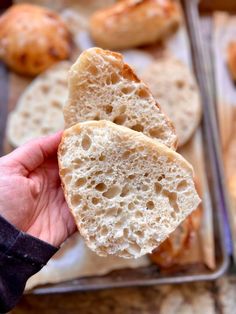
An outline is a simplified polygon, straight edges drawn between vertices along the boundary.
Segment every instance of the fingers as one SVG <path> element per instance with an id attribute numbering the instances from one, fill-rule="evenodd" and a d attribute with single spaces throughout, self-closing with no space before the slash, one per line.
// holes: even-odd
<path id="1" fill-rule="evenodd" d="M 28 172 L 32 171 L 38 167 L 46 160 L 51 157 L 56 156 L 58 146 L 60 142 L 62 134 L 62 130 L 53 135 L 48 136 L 33 140 L 27 143 L 14 151 L 8 155 L 4 157 L 8 163 L 19 167 Z"/>

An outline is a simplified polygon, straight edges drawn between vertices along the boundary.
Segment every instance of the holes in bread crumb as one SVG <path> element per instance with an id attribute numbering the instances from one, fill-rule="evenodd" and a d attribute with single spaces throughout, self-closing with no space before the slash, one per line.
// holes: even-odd
<path id="1" fill-rule="evenodd" d="M 155 206 L 153 201 L 148 201 L 146 204 L 147 209 L 153 209 L 154 207 Z"/>
<path id="2" fill-rule="evenodd" d="M 124 114 L 122 114 L 114 118 L 113 122 L 116 124 L 120 125 L 124 124 L 124 123 L 126 120 L 127 116 Z"/>
<path id="3" fill-rule="evenodd" d="M 147 191 L 148 190 L 148 186 L 143 184 L 141 187 L 142 192 L 143 191 Z"/>
<path id="4" fill-rule="evenodd" d="M 135 218 L 142 218 L 143 217 L 143 213 L 141 211 L 137 211 L 136 213 L 135 211 Z"/>
<path id="5" fill-rule="evenodd" d="M 131 152 L 129 151 L 125 151 L 122 156 L 123 160 L 124 159 L 130 158 L 129 157 L 131 154 Z"/>
<path id="6" fill-rule="evenodd" d="M 100 120 L 100 115 L 98 114 L 94 116 L 93 120 L 98 121 Z"/>
<path id="7" fill-rule="evenodd" d="M 128 178 L 129 180 L 133 180 L 135 177 L 135 175 L 129 175 Z"/>
<path id="8" fill-rule="evenodd" d="M 102 226 L 101 231 L 100 232 L 102 236 L 106 236 L 108 233 L 108 228 L 106 226 Z"/>
<path id="9" fill-rule="evenodd" d="M 78 178 L 75 183 L 75 186 L 79 188 L 80 187 L 84 185 L 87 181 L 85 178 Z"/>
<path id="10" fill-rule="evenodd" d="M 54 108 L 61 109 L 62 106 L 61 105 L 59 101 L 55 100 L 53 100 L 52 103 L 52 105 Z"/>
<path id="11" fill-rule="evenodd" d="M 98 70 L 95 65 L 92 64 L 91 63 L 87 69 L 87 71 L 93 75 L 97 75 L 98 74 Z"/>
<path id="12" fill-rule="evenodd" d="M 177 194 L 174 192 L 170 192 L 166 190 L 163 190 L 163 195 L 167 197 L 169 201 L 170 206 L 173 208 L 176 213 L 180 212 L 179 211 L 179 208 L 177 202 Z"/>
<path id="13" fill-rule="evenodd" d="M 100 199 L 95 197 L 92 198 L 92 202 L 95 206 L 96 205 L 100 203 Z"/>
<path id="14" fill-rule="evenodd" d="M 96 185 L 95 188 L 97 190 L 100 192 L 102 192 L 106 189 L 106 185 L 104 183 L 100 183 Z"/>
<path id="15" fill-rule="evenodd" d="M 160 138 L 162 136 L 163 132 L 164 131 L 157 127 L 153 127 L 155 128 L 151 128 L 149 131 L 149 133 L 151 137 Z"/>
<path id="16" fill-rule="evenodd" d="M 107 191 L 103 193 L 103 196 L 109 199 L 111 199 L 115 197 L 119 194 L 120 194 L 121 188 L 119 186 L 115 185 L 111 187 L 107 190 Z"/>
<path id="17" fill-rule="evenodd" d="M 106 107 L 105 105 L 105 111 L 108 115 L 109 114 L 112 112 L 113 108 L 111 105 L 107 105 Z"/>
<path id="18" fill-rule="evenodd" d="M 80 204 L 81 200 L 81 196 L 77 194 L 75 195 L 73 195 L 71 199 L 71 204 L 74 206 L 78 206 Z"/>
<path id="19" fill-rule="evenodd" d="M 95 173 L 94 171 L 94 176 L 98 176 L 102 174 L 104 172 L 102 171 L 96 171 Z"/>
<path id="20" fill-rule="evenodd" d="M 71 182 L 72 176 L 68 174 L 68 175 L 65 176 L 64 180 L 66 184 L 69 184 Z"/>
<path id="21" fill-rule="evenodd" d="M 128 206 L 129 211 L 130 210 L 134 209 L 134 204 L 133 203 L 129 203 Z"/>
<path id="22" fill-rule="evenodd" d="M 121 114 L 125 113 L 126 109 L 126 105 L 122 105 L 120 108 L 119 113 L 120 111 L 120 115 Z"/>
<path id="23" fill-rule="evenodd" d="M 121 193 L 120 196 L 123 197 L 127 196 L 130 192 L 130 189 L 128 185 L 126 184 L 123 188 Z"/>
<path id="24" fill-rule="evenodd" d="M 60 170 L 60 174 L 61 176 L 65 176 L 71 172 L 70 169 L 66 168 L 64 168 Z"/>
<path id="25" fill-rule="evenodd" d="M 113 207 L 114 208 L 108 208 L 106 212 L 106 215 L 112 217 L 117 215 L 118 209 Z"/>
<path id="26" fill-rule="evenodd" d="M 141 88 L 135 93 L 141 98 L 148 98 L 149 97 L 149 93 L 147 89 L 143 88 L 141 90 Z"/>
<path id="27" fill-rule="evenodd" d="M 90 138 L 86 133 L 83 137 L 82 141 L 81 145 L 82 143 L 82 147 L 84 150 L 88 150 L 89 149 L 91 145 L 91 140 Z"/>
<path id="28" fill-rule="evenodd" d="M 188 186 L 187 181 L 184 180 L 182 181 L 179 183 L 178 182 L 177 189 L 179 191 L 185 191 L 183 190 L 187 189 Z"/>
<path id="29" fill-rule="evenodd" d="M 164 179 L 165 179 L 165 174 L 163 174 L 159 176 L 157 180 L 160 181 Z"/>
<path id="30" fill-rule="evenodd" d="M 91 235 L 93 236 L 89 236 L 89 240 L 92 242 L 95 241 L 96 238 L 95 235 Z"/>
<path id="31" fill-rule="evenodd" d="M 73 165 L 75 169 L 78 168 L 79 168 L 83 165 L 83 161 L 80 159 L 76 158 L 73 162 Z"/>
<path id="32" fill-rule="evenodd" d="M 115 83 L 119 82 L 120 77 L 119 76 L 118 74 L 114 73 L 112 73 L 110 77 L 112 85 L 113 84 L 117 84 Z"/>
<path id="33" fill-rule="evenodd" d="M 158 195 L 159 194 L 162 192 L 162 187 L 160 183 L 156 182 L 155 185 L 155 191 Z"/>
<path id="34" fill-rule="evenodd" d="M 172 214 L 170 214 L 173 219 L 176 219 L 176 212 L 174 211 L 172 212 L 170 213 Z"/>
<path id="35" fill-rule="evenodd" d="M 129 234 L 129 232 L 128 228 L 124 228 L 123 231 L 124 238 L 125 236 L 127 238 Z"/>
<path id="36" fill-rule="evenodd" d="M 120 215 L 122 212 L 122 208 L 118 208 L 117 211 L 117 215 Z"/>
<path id="37" fill-rule="evenodd" d="M 181 89 L 185 86 L 185 82 L 181 80 L 177 80 L 176 83 L 177 88 Z"/>
<path id="38" fill-rule="evenodd" d="M 141 124 L 137 124 L 133 126 L 130 128 L 138 132 L 143 132 L 144 128 Z"/>
<path id="39" fill-rule="evenodd" d="M 126 86 L 128 87 L 123 87 L 121 90 L 122 93 L 125 94 L 131 94 L 133 92 L 134 88 L 130 86 Z"/>
<path id="40" fill-rule="evenodd" d="M 99 160 L 100 161 L 105 161 L 106 157 L 105 155 L 100 155 Z"/>
<path id="41" fill-rule="evenodd" d="M 134 231 L 134 234 L 141 238 L 144 237 L 144 232 L 139 230 L 138 231 Z"/>

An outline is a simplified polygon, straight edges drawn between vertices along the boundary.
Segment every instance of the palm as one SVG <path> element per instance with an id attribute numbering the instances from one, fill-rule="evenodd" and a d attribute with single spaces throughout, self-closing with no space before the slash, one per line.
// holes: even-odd
<path id="1" fill-rule="evenodd" d="M 52 154 L 48 158 L 44 158 L 40 164 L 33 170 L 26 167 L 17 167 L 15 161 L 7 166 L 3 161 L 2 169 L 0 164 L 0 169 L 1 174 L 0 183 L 0 212 L 11 222 L 17 227 L 23 231 L 40 238 L 54 245 L 59 245 L 75 230 L 75 225 L 64 198 L 58 173 L 58 168 L 56 154 Z"/>

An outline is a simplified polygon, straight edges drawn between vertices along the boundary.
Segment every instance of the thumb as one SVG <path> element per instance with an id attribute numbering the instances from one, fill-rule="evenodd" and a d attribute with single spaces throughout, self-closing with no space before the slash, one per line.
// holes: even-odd
<path id="1" fill-rule="evenodd" d="M 23 170 L 28 172 L 32 171 L 38 167 L 46 160 L 56 155 L 58 146 L 60 142 L 62 134 L 62 130 L 56 133 L 56 134 L 45 137 L 42 137 L 31 141 L 16 149 L 11 153 L 3 157 L 5 161 L 9 166 L 13 165 L 19 167 Z"/>

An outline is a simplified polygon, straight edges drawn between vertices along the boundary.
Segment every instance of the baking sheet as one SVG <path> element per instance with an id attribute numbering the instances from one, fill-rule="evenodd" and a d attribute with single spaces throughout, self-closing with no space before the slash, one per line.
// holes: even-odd
<path id="1" fill-rule="evenodd" d="M 153 57 L 163 56 L 161 55 L 168 53 L 166 48 L 168 47 L 170 51 L 171 51 L 186 64 L 191 65 L 192 63 L 188 39 L 187 34 L 185 26 L 181 27 L 176 36 L 170 37 L 167 43 L 166 47 L 163 45 L 154 45 L 150 47 L 147 47 L 141 50 L 133 49 L 132 51 L 128 51 L 124 52 L 127 61 L 132 65 L 137 68 L 140 74 L 143 66 L 152 60 Z M 214 255 L 214 246 L 209 247 L 205 246 L 206 250 L 203 249 L 203 253 L 199 252 L 196 258 L 194 254 L 189 254 L 190 258 L 190 262 L 198 261 L 204 259 L 205 263 L 210 267 L 214 268 Z M 207 212 L 208 221 L 212 224 L 207 226 L 207 233 L 205 229 L 206 227 L 202 226 L 200 233 L 203 234 L 207 234 L 208 240 L 202 243 L 214 243 L 212 230 L 213 230 L 212 222 L 211 218 L 212 210 L 210 202 L 204 201 L 204 207 L 207 206 L 207 211 L 205 209 L 203 213 Z M 81 29 L 82 30 L 80 36 L 78 33 L 78 51 L 81 50 L 81 47 L 86 47 L 86 48 L 90 46 L 89 39 L 83 26 Z M 19 82 L 21 79 L 16 74 L 11 74 L 10 78 L 11 82 L 18 82 L 16 85 L 18 89 L 18 94 L 20 94 Z M 14 85 L 11 85 L 11 94 L 12 96 L 11 103 L 14 107 L 14 102 L 16 102 L 17 98 L 14 91 L 15 89 Z M 204 177 L 204 171 L 205 173 L 204 165 L 202 165 L 202 177 L 201 181 L 207 181 Z M 202 140 L 200 135 L 196 135 L 198 138 L 198 142 L 201 148 L 202 150 Z M 205 187 L 203 187 L 204 193 L 208 194 L 208 189 Z M 210 199 L 209 194 L 207 198 L 204 194 L 203 200 Z M 193 151 L 192 156 L 195 156 L 197 151 Z M 201 234 L 199 237 L 199 241 L 201 241 Z M 20 83 L 22 86 L 26 83 Z M 196 164 L 198 164 L 198 160 L 196 160 Z M 204 253 L 204 251 L 208 251 L 208 253 Z M 201 134 L 201 131 L 197 132 Z M 189 157 L 191 160 L 191 156 Z"/>
<path id="2" fill-rule="evenodd" d="M 231 229 L 233 237 L 234 256 L 236 257 L 236 184 L 234 184 L 236 177 L 236 86 L 231 78 L 231 76 L 226 63 L 226 49 L 230 41 L 236 41 L 236 16 L 225 12 L 215 12 L 213 16 L 214 25 L 213 38 L 214 68 L 216 87 L 217 105 L 217 109 L 223 155 L 226 178 L 228 187 Z"/>

